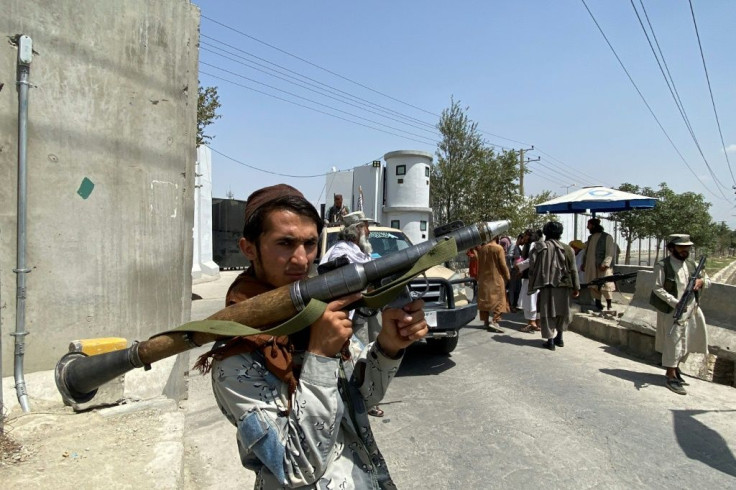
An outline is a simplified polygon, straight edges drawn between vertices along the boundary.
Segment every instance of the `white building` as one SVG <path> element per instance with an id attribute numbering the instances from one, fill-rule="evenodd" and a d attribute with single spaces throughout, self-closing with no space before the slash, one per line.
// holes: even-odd
<path id="1" fill-rule="evenodd" d="M 335 193 L 343 195 L 343 202 L 353 211 L 358 210 L 360 194 L 362 189 L 362 208 L 365 214 L 382 225 L 401 229 L 415 244 L 429 239 L 432 225 L 432 211 L 429 205 L 431 153 L 413 150 L 400 150 L 387 153 L 383 157 L 385 165 L 380 161 L 375 161 L 370 164 L 357 167 L 350 171 L 334 172 L 327 175 L 327 199 L 326 208 L 332 205 L 332 197 Z"/>

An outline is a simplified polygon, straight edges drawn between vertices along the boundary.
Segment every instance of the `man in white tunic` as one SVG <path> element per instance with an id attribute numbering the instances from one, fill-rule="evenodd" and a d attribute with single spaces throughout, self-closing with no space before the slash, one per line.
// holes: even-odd
<path id="1" fill-rule="evenodd" d="M 343 227 L 339 233 L 339 241 L 327 251 L 320 261 L 320 265 L 344 256 L 351 263 L 364 263 L 372 260 L 372 246 L 369 240 L 370 233 L 369 225 L 373 220 L 366 217 L 362 211 L 357 211 L 343 216 L 341 222 Z M 350 313 L 355 335 L 365 345 L 375 341 L 381 328 L 376 311 L 367 310 L 366 316 L 366 309 L 361 309 L 356 313 L 354 309 Z M 383 417 L 384 413 L 380 406 L 376 405 L 369 408 L 367 413 L 372 416 Z"/>
<path id="2" fill-rule="evenodd" d="M 683 294 L 692 275 L 696 268 L 694 261 L 689 258 L 692 242 L 688 234 L 677 234 L 668 236 L 667 247 L 670 255 L 654 265 L 655 285 L 649 302 L 657 309 L 657 329 L 655 341 L 655 349 L 662 354 L 662 366 L 666 368 L 666 385 L 671 391 L 683 395 L 687 394 L 684 387 L 687 383 L 680 374 L 679 365 L 690 352 L 706 353 L 708 348 L 707 332 L 704 314 L 699 307 L 700 291 L 710 286 L 710 281 L 703 271 L 695 283 L 694 289 L 695 293 L 688 304 L 680 320 L 675 325 L 673 316 L 674 310 Z"/>

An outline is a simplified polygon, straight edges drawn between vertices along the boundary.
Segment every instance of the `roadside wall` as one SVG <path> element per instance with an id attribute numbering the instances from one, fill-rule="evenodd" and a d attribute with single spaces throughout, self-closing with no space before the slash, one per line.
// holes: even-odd
<path id="1" fill-rule="evenodd" d="M 620 346 L 637 355 L 657 363 L 659 356 L 654 349 L 654 339 L 656 332 L 657 313 L 655 309 L 649 305 L 649 298 L 654 285 L 654 275 L 652 271 L 641 270 L 637 273 L 636 288 L 630 303 L 620 318 L 600 317 L 593 315 L 580 313 L 575 315 L 570 329 L 608 344 Z M 708 333 L 709 355 L 691 355 L 683 368 L 684 372 L 706 379 L 714 379 L 719 378 L 730 384 L 736 383 L 736 372 L 733 365 L 736 360 L 736 304 L 733 300 L 736 296 L 736 286 L 712 282 L 711 286 L 705 290 L 700 304 L 706 318 Z"/>
<path id="2" fill-rule="evenodd" d="M 187 0 L 104 2 L 93 0 L 7 0 L 0 18 L 0 83 L 5 85 L 0 94 L 0 187 L 0 310 L 3 376 L 13 376 L 13 339 L 8 334 L 15 329 L 16 309 L 15 305 L 17 137 L 16 47 L 6 40 L 21 33 L 31 36 L 35 53 L 30 70 L 28 164 L 27 263 L 32 272 L 27 275 L 25 372 L 52 369 L 72 339 L 116 336 L 139 340 L 187 321 L 191 302 L 192 237 L 197 91 L 199 10 Z M 169 381 L 167 372 L 144 377 L 162 385 Z"/>

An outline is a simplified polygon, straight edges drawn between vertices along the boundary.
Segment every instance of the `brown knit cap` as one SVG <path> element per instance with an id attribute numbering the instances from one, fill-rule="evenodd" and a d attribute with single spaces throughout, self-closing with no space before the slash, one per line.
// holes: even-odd
<path id="1" fill-rule="evenodd" d="M 244 213 L 245 223 L 248 223 L 253 214 L 261 207 L 279 198 L 287 196 L 296 196 L 304 198 L 303 194 L 293 187 L 286 184 L 279 184 L 266 187 L 253 192 L 247 199 Z"/>

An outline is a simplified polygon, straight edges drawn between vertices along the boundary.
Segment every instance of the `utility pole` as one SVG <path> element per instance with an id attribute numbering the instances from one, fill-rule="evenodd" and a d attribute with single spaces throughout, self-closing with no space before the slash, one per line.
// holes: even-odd
<path id="1" fill-rule="evenodd" d="M 528 149 L 520 149 L 520 176 L 519 183 L 520 195 L 524 197 L 524 163 L 525 165 L 524 155 L 525 151 L 530 151 L 535 149 L 533 145 Z"/>

